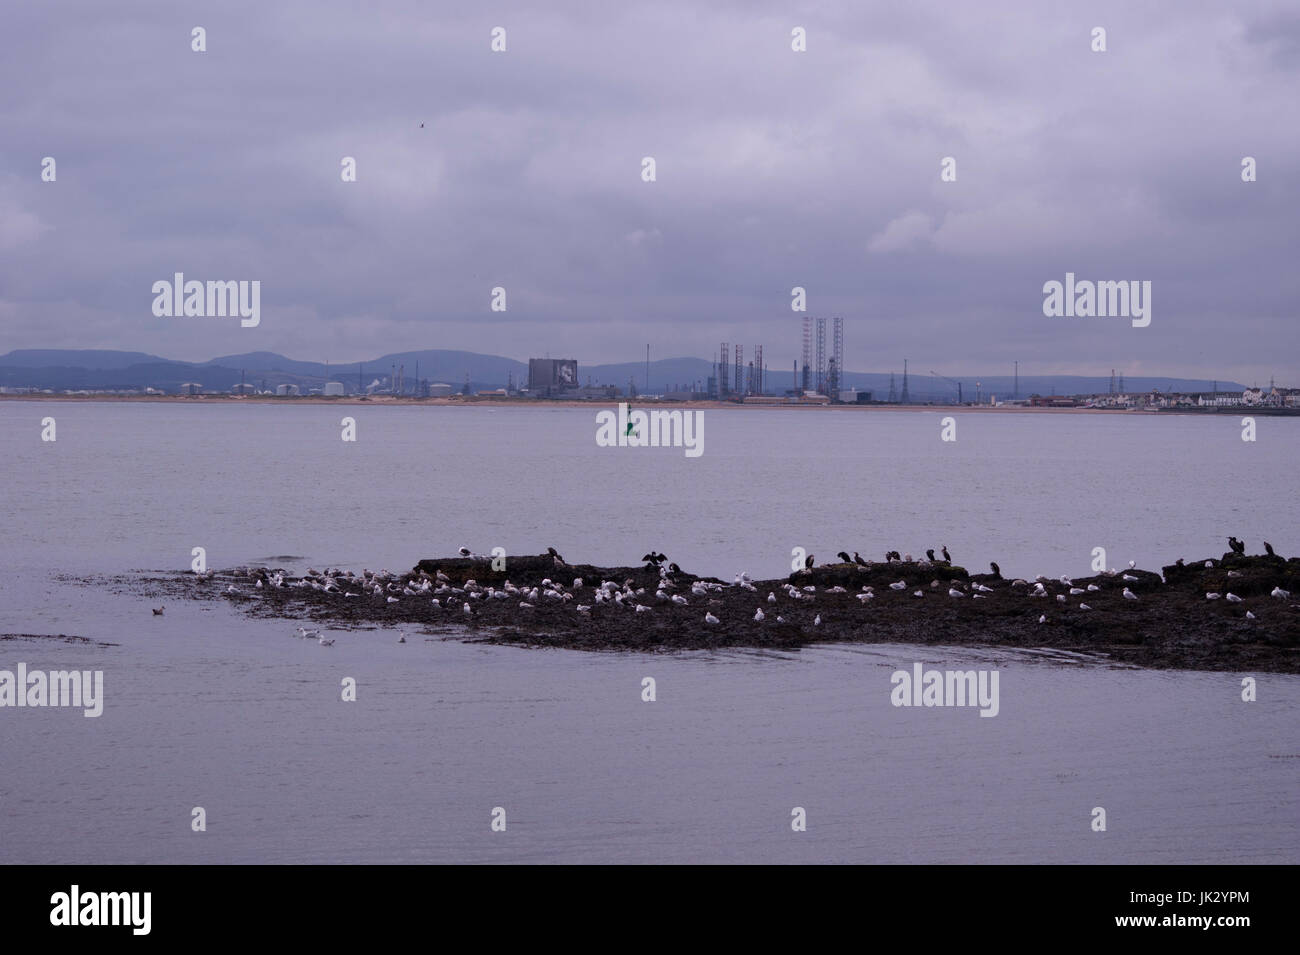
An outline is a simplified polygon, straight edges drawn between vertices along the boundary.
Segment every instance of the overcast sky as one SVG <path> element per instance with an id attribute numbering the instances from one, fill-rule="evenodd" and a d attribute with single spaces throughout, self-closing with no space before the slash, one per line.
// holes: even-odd
<path id="1" fill-rule="evenodd" d="M 0 348 L 119 348 L 190 360 L 265 349 L 308 360 L 350 361 L 413 348 L 455 348 L 522 358 L 547 354 L 600 362 L 688 355 L 711 359 L 721 341 L 764 346 L 769 368 L 788 369 L 800 342 L 789 290 L 806 287 L 810 315 L 844 315 L 848 370 L 936 369 L 953 374 L 1033 374 L 1169 374 L 1299 384 L 1300 13 L 1295 2 L 911 3 L 443 3 L 226 0 L 209 3 L 8 3 L 0 46 Z M 244 329 L 237 319 L 154 317 L 152 284 L 180 270 L 188 278 L 261 280 L 262 324 Z M 1152 324 L 1141 329 L 1122 319 L 1044 317 L 1042 284 L 1070 271 L 1080 278 L 1152 281 Z M 508 311 L 489 311 L 492 287 L 506 287 Z M 1258 182 L 1242 182 L 1242 157 L 1256 157 Z M 944 156 L 956 158 L 957 182 L 939 181 Z M 356 157 L 357 182 L 341 181 L 342 157 Z M 192 27 L 205 27 L 207 53 L 191 51 Z M 791 29 L 807 29 L 807 52 L 791 50 Z M 642 157 L 654 156 L 658 181 L 642 182 Z M 44 156 L 57 160 L 57 181 L 40 181 Z M 1107 52 L 1091 52 L 1095 26 L 1106 28 Z M 489 49 L 495 26 L 506 28 L 506 52 Z"/>

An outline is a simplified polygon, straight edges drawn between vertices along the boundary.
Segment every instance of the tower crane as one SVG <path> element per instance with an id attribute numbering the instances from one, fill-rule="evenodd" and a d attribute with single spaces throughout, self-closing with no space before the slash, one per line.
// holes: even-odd
<path id="1" fill-rule="evenodd" d="M 932 370 L 931 373 L 934 377 L 940 378 L 956 386 L 959 405 L 964 403 L 962 395 L 962 383 L 960 382 L 939 374 Z"/>

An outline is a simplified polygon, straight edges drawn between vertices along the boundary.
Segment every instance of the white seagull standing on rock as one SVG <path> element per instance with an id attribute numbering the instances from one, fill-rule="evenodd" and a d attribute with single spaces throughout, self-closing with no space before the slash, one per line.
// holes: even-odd
<path id="1" fill-rule="evenodd" d="M 759 622 L 763 621 L 765 618 L 765 616 L 761 608 L 756 608 L 754 619 L 754 621 Z"/>
<path id="2" fill-rule="evenodd" d="M 1128 587 L 1125 587 L 1122 592 L 1122 596 L 1126 599 L 1135 601 L 1139 599 L 1137 595 L 1132 592 Z"/>
<path id="3" fill-rule="evenodd" d="M 1229 602 L 1234 603 L 1238 603 L 1242 602 L 1242 598 L 1230 592 L 1225 594 L 1225 599 Z"/>
<path id="4" fill-rule="evenodd" d="M 706 612 L 705 619 L 706 624 L 712 625 L 716 625 L 720 622 L 719 619 L 710 612 Z"/>

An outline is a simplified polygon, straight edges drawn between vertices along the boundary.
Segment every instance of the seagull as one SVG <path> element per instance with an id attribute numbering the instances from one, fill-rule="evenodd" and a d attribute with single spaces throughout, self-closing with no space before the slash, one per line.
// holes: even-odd
<path id="1" fill-rule="evenodd" d="M 1089 592 L 1096 592 L 1100 591 L 1100 587 L 1095 584 L 1088 584 L 1086 590 Z"/>
<path id="2" fill-rule="evenodd" d="M 1079 605 L 1079 609 L 1084 610 L 1091 610 L 1091 607 L 1085 603 L 1081 602 Z"/>
<path id="3" fill-rule="evenodd" d="M 821 623 L 821 618 L 820 614 L 815 616 L 814 622 L 814 626 L 819 626 Z"/>
<path id="4" fill-rule="evenodd" d="M 1288 599 L 1291 595 L 1289 591 L 1283 589 L 1276 585 L 1270 594 L 1273 598 L 1284 599 Z M 160 611 L 155 611 L 155 613 L 161 613 L 161 609 Z"/>
<path id="5" fill-rule="evenodd" d="M 1039 624 L 1043 624 L 1045 623 L 1047 619 L 1045 615 L 1040 615 L 1038 622 Z"/>
<path id="6" fill-rule="evenodd" d="M 1066 603 L 1067 601 L 1065 595 L 1056 594 L 1056 600 L 1061 603 Z"/>
<path id="7" fill-rule="evenodd" d="M 671 600 L 674 604 L 683 605 L 687 605 L 689 601 L 685 597 L 677 594 L 671 595 Z"/>
<path id="8" fill-rule="evenodd" d="M 1206 592 L 1206 599 L 1211 600 L 1215 600 L 1220 599 L 1220 594 L 1216 592 Z"/>
<path id="9" fill-rule="evenodd" d="M 963 592 L 959 590 L 951 587 L 948 591 L 948 595 L 951 597 L 962 597 L 966 595 Z"/>
<path id="10" fill-rule="evenodd" d="M 300 626 L 297 632 L 301 638 L 306 639 L 320 636 L 320 630 L 309 630 Z"/>
<path id="11" fill-rule="evenodd" d="M 335 638 L 325 638 L 324 636 L 320 636 L 318 641 L 320 646 L 332 646 L 335 642 Z"/>
<path id="12" fill-rule="evenodd" d="M 1233 603 L 1238 603 L 1242 602 L 1242 598 L 1230 592 L 1225 594 L 1225 598 L 1228 602 Z"/>
<path id="13" fill-rule="evenodd" d="M 777 602 L 774 592 L 769 592 L 767 599 L 768 604 L 773 604 Z"/>
<path id="14" fill-rule="evenodd" d="M 1257 618 L 1255 616 L 1252 611 L 1247 610 L 1245 615 L 1247 619 L 1253 620 Z"/>
<path id="15" fill-rule="evenodd" d="M 754 619 L 754 621 L 759 622 L 763 621 L 765 618 L 765 616 L 761 608 L 756 608 Z"/>
<path id="16" fill-rule="evenodd" d="M 905 580 L 900 580 L 889 585 L 891 589 L 896 590 L 901 590 L 906 589 L 907 585 Z"/>
<path id="17" fill-rule="evenodd" d="M 1132 592 L 1129 588 L 1125 587 L 1122 592 L 1122 596 L 1126 599 L 1135 601 L 1139 599 L 1137 595 Z"/>
<path id="18" fill-rule="evenodd" d="M 710 612 L 706 612 L 705 619 L 705 623 L 711 625 L 716 625 L 720 622 L 719 619 Z"/>
<path id="19" fill-rule="evenodd" d="M 467 602 L 463 602 L 463 612 L 467 615 L 473 616 L 473 611 L 470 604 Z"/>
<path id="20" fill-rule="evenodd" d="M 399 644 L 405 644 L 406 642 L 404 631 L 399 631 L 400 636 L 399 637 Z"/>
<path id="21" fill-rule="evenodd" d="M 385 601 L 389 604 L 397 603 L 400 602 L 398 598 L 392 596 L 388 596 Z"/>
<path id="22" fill-rule="evenodd" d="M 921 590 L 917 590 L 913 592 L 913 596 L 919 598 L 924 596 L 924 592 Z M 872 595 L 866 595 L 868 598 Z"/>

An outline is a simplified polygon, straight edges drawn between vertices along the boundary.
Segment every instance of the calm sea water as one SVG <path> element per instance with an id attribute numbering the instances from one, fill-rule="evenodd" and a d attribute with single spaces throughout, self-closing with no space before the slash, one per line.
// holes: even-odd
<path id="1" fill-rule="evenodd" d="M 1065 663 L 1053 655 L 891 646 L 823 647 L 788 655 L 739 652 L 641 656 L 487 647 L 440 639 L 398 645 L 391 631 L 340 632 L 331 648 L 290 638 L 291 622 L 250 620 L 222 604 L 176 603 L 154 618 L 143 599 L 63 578 L 188 566 L 194 545 L 218 568 L 276 557 L 275 564 L 403 569 L 461 546 L 533 554 L 552 544 L 571 560 L 629 564 L 653 546 L 696 573 L 783 575 L 796 545 L 825 558 L 842 548 L 870 557 L 943 545 L 972 570 L 997 559 L 1006 574 L 1088 574 L 1093 547 L 1106 547 L 1109 564 L 1149 566 L 1222 552 L 1227 534 L 1300 552 L 1299 419 L 1259 419 L 1256 443 L 1241 442 L 1238 418 L 972 414 L 957 415 L 958 441 L 941 443 L 938 412 L 706 411 L 702 457 L 671 449 L 598 449 L 594 409 L 481 409 L 0 402 L 7 521 L 0 551 L 0 633 L 76 634 L 119 646 L 91 647 L 41 640 L 0 641 L 0 668 L 103 669 L 107 702 L 98 720 L 74 710 L 0 709 L 0 862 L 790 861 L 882 862 L 1300 862 L 1300 677 L 1259 674 L 1259 702 L 1240 702 L 1240 674 L 1168 673 Z M 999 668 L 1001 713 L 991 720 L 970 709 L 892 708 L 889 674 L 916 661 L 940 668 Z M 357 418 L 358 441 L 340 441 L 342 416 Z M 358 702 L 339 701 L 342 678 L 358 680 Z M 640 702 L 642 677 L 657 679 L 658 701 Z M 207 810 L 207 832 L 190 832 L 192 807 Z M 790 831 L 793 806 L 807 809 L 808 831 Z M 39 440 L 44 416 L 57 418 L 57 442 Z M 1089 829 L 1094 806 L 1107 809 L 1108 832 Z M 491 811 L 506 808 L 507 832 L 490 831 Z"/>

